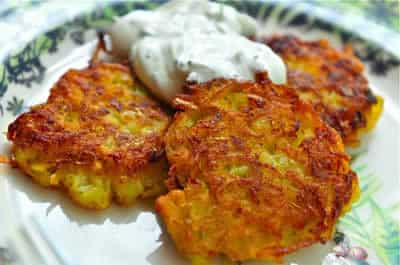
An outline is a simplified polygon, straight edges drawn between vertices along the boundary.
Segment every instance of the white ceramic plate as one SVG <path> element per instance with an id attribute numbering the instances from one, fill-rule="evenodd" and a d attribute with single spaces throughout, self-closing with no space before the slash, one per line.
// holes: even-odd
<path id="1" fill-rule="evenodd" d="M 240 2 L 234 1 L 224 1 L 258 18 L 261 29 L 268 33 L 292 33 L 306 39 L 327 38 L 337 47 L 342 46 L 344 41 L 352 43 L 367 67 L 366 74 L 373 88 L 385 98 L 385 110 L 371 138 L 370 143 L 359 150 L 352 166 L 359 175 L 362 191 L 361 199 L 347 216 L 341 219 L 338 229 L 345 234 L 338 233 L 333 241 L 325 245 L 318 245 L 302 250 L 286 259 L 285 264 L 313 265 L 370 264 L 398 265 L 400 252 L 399 222 L 400 199 L 399 186 L 400 167 L 399 162 L 400 143 L 399 58 L 383 47 L 390 41 L 381 37 L 382 45 L 362 38 L 356 33 L 346 30 L 346 25 L 334 24 L 335 16 L 322 10 L 300 3 L 290 6 L 261 1 Z M 56 191 L 43 189 L 16 170 L 0 164 L 0 264 L 43 265 L 137 265 L 154 264 L 171 265 L 190 264 L 175 249 L 154 211 L 151 202 L 142 202 L 129 208 L 113 207 L 102 212 L 90 212 L 76 207 L 62 194 Z M 85 67 L 96 43 L 95 29 L 110 23 L 112 17 L 124 14 L 136 8 L 153 8 L 158 5 L 150 1 L 108 4 L 96 7 L 91 0 L 91 4 L 63 3 L 56 6 L 52 3 L 42 4 L 24 26 L 15 31 L 35 37 L 27 43 L 28 38 L 23 38 L 18 34 L 0 49 L 0 56 L 5 56 L 0 63 L 0 131 L 6 133 L 8 124 L 20 113 L 32 105 L 45 101 L 52 85 L 67 69 Z M 368 259 L 337 258 L 332 252 L 335 244 L 342 245 L 360 246 L 368 252 Z M 0 153 L 7 154 L 9 147 L 5 135 L 0 134 Z M 228 264 L 222 259 L 217 259 L 214 264 Z M 249 262 L 244 264 L 269 264 L 264 262 Z M 61 23 L 58 27 L 52 29 L 48 26 Z M 72 19 L 74 15 L 82 12 L 79 17 Z"/>

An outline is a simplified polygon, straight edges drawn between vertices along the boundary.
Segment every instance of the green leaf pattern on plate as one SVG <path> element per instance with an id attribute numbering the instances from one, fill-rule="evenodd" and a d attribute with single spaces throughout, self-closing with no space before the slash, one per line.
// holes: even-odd
<path id="1" fill-rule="evenodd" d="M 368 166 L 364 164 L 359 166 L 355 166 L 354 169 L 358 174 L 361 188 L 361 195 L 359 201 L 353 205 L 352 211 L 339 220 L 339 227 L 352 241 L 370 249 L 373 249 L 381 261 L 386 265 L 398 265 L 400 261 L 400 233 L 398 214 L 400 207 L 400 203 L 396 203 L 388 208 L 383 208 L 378 204 L 374 195 L 379 189 L 381 184 L 379 180 L 374 174 L 370 174 L 367 170 Z M 370 212 L 366 217 L 360 213 Z"/>
<path id="2" fill-rule="evenodd" d="M 129 2 L 119 3 L 104 8 L 100 7 L 91 13 L 77 18 L 71 22 L 39 36 L 23 49 L 14 53 L 0 65 L 0 120 L 6 110 L 14 116 L 24 110 L 24 99 L 13 96 L 8 101 L 2 100 L 10 83 L 22 84 L 28 87 L 35 82 L 41 82 L 45 69 L 40 56 L 56 52 L 58 45 L 68 36 L 78 45 L 85 43 L 85 32 L 91 28 L 101 28 L 111 21 L 113 17 L 123 15 L 136 8 L 150 9 L 158 5 L 150 1 L 142 1 L 140 2 Z M 359 176 L 361 189 L 361 199 L 353 206 L 353 210 L 341 219 L 338 227 L 354 242 L 356 242 L 362 246 L 374 251 L 384 265 L 400 265 L 400 234 L 398 215 L 400 211 L 400 203 L 393 204 L 389 207 L 384 208 L 379 205 L 376 195 L 382 185 L 375 175 L 368 172 L 367 165 L 353 167 Z M 369 44 L 356 36 L 321 20 L 311 17 L 303 13 L 296 13 L 287 8 L 278 5 L 267 3 L 260 5 L 255 2 L 240 2 L 232 0 L 222 1 L 231 4 L 257 17 L 267 20 L 274 19 L 288 27 L 299 27 L 308 29 L 315 28 L 338 35 L 343 43 L 350 41 L 357 44 L 355 48 L 357 53 L 363 60 L 371 63 L 373 70 L 376 65 L 376 74 L 383 74 L 389 69 L 399 65 L 399 60 L 378 47 Z M 313 0 L 318 3 L 322 0 Z"/>
<path id="3" fill-rule="evenodd" d="M 398 31 L 400 31 L 400 24 L 399 19 L 400 13 L 400 9 L 398 0 L 337 0 L 308 0 L 311 2 L 323 6 L 331 8 L 336 8 L 341 11 L 348 11 L 350 10 L 359 15 L 364 15 L 373 19 L 377 23 L 385 25 Z"/>

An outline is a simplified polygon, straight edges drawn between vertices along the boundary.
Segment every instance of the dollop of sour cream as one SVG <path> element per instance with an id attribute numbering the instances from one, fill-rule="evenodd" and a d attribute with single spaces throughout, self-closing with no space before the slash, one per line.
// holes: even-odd
<path id="1" fill-rule="evenodd" d="M 272 82 L 278 84 L 286 83 L 286 69 L 282 59 L 264 44 L 257 43 L 247 39 L 256 35 L 257 24 L 255 20 L 248 16 L 240 13 L 230 6 L 209 2 L 205 0 L 173 0 L 152 11 L 144 11 L 140 10 L 132 12 L 122 18 L 118 18 L 108 31 L 111 38 L 112 52 L 118 56 L 130 59 L 134 70 L 139 79 L 157 96 L 169 103 L 181 92 L 185 81 L 204 82 L 217 78 L 232 78 L 240 80 L 254 80 L 254 72 L 267 72 Z"/>

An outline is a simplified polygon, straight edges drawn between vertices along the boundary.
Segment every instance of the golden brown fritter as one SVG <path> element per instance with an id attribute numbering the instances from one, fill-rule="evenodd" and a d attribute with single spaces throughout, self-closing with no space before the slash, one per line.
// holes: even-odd
<path id="1" fill-rule="evenodd" d="M 8 128 L 8 139 L 13 142 L 13 158 L 15 164 L 42 186 L 64 188 L 75 202 L 86 208 L 101 209 L 108 207 L 113 197 L 119 204 L 129 204 L 137 198 L 158 195 L 165 190 L 163 182 L 166 177 L 167 165 L 164 155 L 163 136 L 170 120 L 157 103 L 150 98 L 137 82 L 132 79 L 129 68 L 119 64 L 96 63 L 83 70 L 71 70 L 64 74 L 51 90 L 50 95 L 46 103 L 32 107 L 30 111 L 20 116 Z"/>
<path id="2" fill-rule="evenodd" d="M 349 158 L 344 152 L 344 146 L 336 131 L 324 123 L 308 103 L 301 101 L 292 89 L 274 85 L 264 79 L 257 83 L 228 80 L 217 80 L 204 84 L 191 86 L 189 95 L 181 96 L 175 101 L 182 112 L 177 113 L 166 135 L 166 152 L 170 165 L 169 193 L 158 198 L 156 202 L 156 209 L 163 219 L 170 234 L 181 252 L 199 264 L 209 257 L 223 254 L 236 261 L 253 259 L 281 261 L 284 255 L 317 242 L 325 242 L 331 238 L 337 220 L 351 205 L 358 195 L 358 178 L 349 166 Z"/>
<path id="3" fill-rule="evenodd" d="M 316 111 L 319 112 L 323 120 L 338 131 L 346 145 L 351 146 L 357 146 L 361 135 L 374 127 L 380 115 L 383 105 L 383 99 L 372 92 L 368 85 L 368 81 L 363 74 L 363 64 L 355 57 L 350 46 L 347 46 L 343 51 L 339 51 L 330 46 L 327 40 L 309 41 L 304 41 L 296 37 L 289 35 L 285 35 L 281 36 L 277 35 L 267 39 L 265 42 L 276 52 L 280 55 L 285 62 L 288 68 L 288 84 L 298 92 L 301 98 L 306 100 L 312 103 Z"/>

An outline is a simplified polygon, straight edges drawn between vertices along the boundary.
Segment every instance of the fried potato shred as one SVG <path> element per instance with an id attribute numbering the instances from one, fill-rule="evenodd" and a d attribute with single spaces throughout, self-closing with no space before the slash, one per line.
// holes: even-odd
<path id="1" fill-rule="evenodd" d="M 274 51 L 280 55 L 287 65 L 288 71 L 288 85 L 296 90 L 301 98 L 311 103 L 324 121 L 337 130 L 341 136 L 346 146 L 357 147 L 360 141 L 360 137 L 374 127 L 379 118 L 383 108 L 383 98 L 374 94 L 369 87 L 367 79 L 363 75 L 364 66 L 358 58 L 354 55 L 350 46 L 346 46 L 343 51 L 336 50 L 331 46 L 327 40 L 309 41 L 304 41 L 296 37 L 289 35 L 277 35 L 264 40 Z"/>
<path id="2" fill-rule="evenodd" d="M 155 101 L 150 98 L 140 84 L 134 81 L 128 67 L 118 64 L 94 63 L 84 70 L 68 70 L 54 86 L 46 103 L 32 107 L 30 111 L 21 115 L 8 128 L 8 139 L 13 142 L 12 152 L 14 164 L 20 168 L 42 186 L 65 189 L 74 201 L 84 207 L 94 209 L 103 209 L 109 206 L 113 198 L 119 203 L 126 205 L 138 198 L 158 195 L 165 190 L 163 182 L 166 177 L 167 165 L 164 155 L 163 137 L 169 122 L 169 118 Z"/>
<path id="3" fill-rule="evenodd" d="M 358 196 L 359 188 L 356 174 L 350 169 L 349 158 L 344 152 L 344 147 L 338 133 L 324 123 L 310 105 L 299 99 L 296 93 L 287 87 L 274 85 L 260 75 L 257 83 L 228 80 L 217 80 L 189 87 L 190 94 L 181 96 L 175 102 L 180 111 L 175 116 L 166 135 L 166 152 L 170 165 L 168 184 L 170 192 L 156 200 L 156 209 L 163 219 L 169 233 L 180 251 L 198 264 L 210 257 L 222 254 L 237 262 L 250 259 L 280 261 L 284 255 L 317 242 L 325 242 L 331 238 L 338 218 L 347 211 Z"/>

